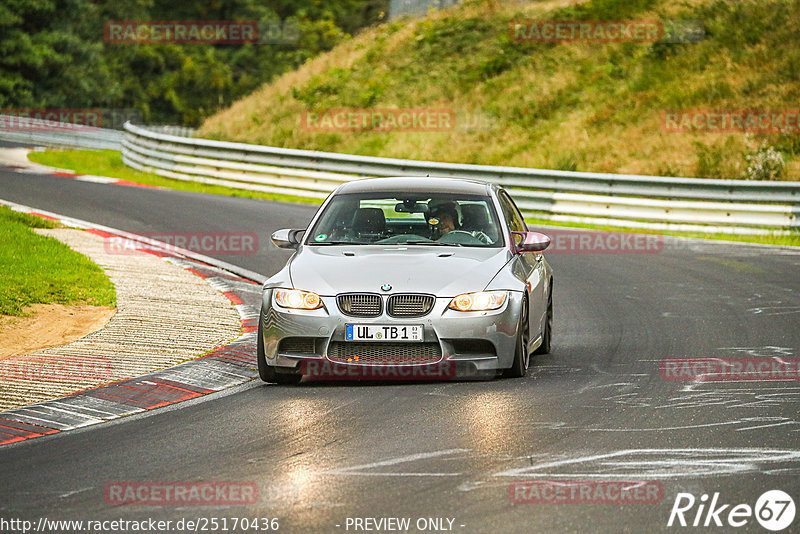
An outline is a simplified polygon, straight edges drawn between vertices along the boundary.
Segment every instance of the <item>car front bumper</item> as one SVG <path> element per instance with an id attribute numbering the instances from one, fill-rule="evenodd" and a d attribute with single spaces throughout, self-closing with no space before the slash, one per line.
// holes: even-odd
<path id="1" fill-rule="evenodd" d="M 406 367 L 433 365 L 432 361 L 408 363 L 384 362 L 374 359 L 369 363 L 331 357 L 331 352 L 337 353 L 340 346 L 353 343 L 345 340 L 346 324 L 368 324 L 393 326 L 423 325 L 423 344 L 438 345 L 438 365 L 457 366 L 459 376 L 473 372 L 482 376 L 511 366 L 513 361 L 523 293 L 511 291 L 503 306 L 496 310 L 476 312 L 461 312 L 447 308 L 452 298 L 437 298 L 431 311 L 422 318 L 399 318 L 386 315 L 385 310 L 381 316 L 368 318 L 346 316 L 340 312 L 335 296 L 321 297 L 324 307 L 316 310 L 295 310 L 280 307 L 274 303 L 272 287 L 263 292 L 261 319 L 266 363 L 283 371 L 300 372 L 306 369 L 318 369 L 321 363 L 331 362 L 338 366 L 376 367 L 381 366 Z M 370 342 L 370 353 L 379 354 L 386 348 L 388 354 L 389 342 Z"/>

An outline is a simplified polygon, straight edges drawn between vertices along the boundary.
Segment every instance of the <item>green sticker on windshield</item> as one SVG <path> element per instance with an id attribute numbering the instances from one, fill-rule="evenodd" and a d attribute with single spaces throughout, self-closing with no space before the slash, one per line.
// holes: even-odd
<path id="1" fill-rule="evenodd" d="M 324 241 L 327 237 L 327 235 L 325 234 L 320 234 L 315 237 L 315 241 Z"/>

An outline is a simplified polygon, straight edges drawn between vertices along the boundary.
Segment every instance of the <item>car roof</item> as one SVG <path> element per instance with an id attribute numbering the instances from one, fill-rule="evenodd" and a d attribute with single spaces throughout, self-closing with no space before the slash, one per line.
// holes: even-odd
<path id="1" fill-rule="evenodd" d="M 474 180 L 433 177 L 390 177 L 386 178 L 372 178 L 357 180 L 344 184 L 337 189 L 337 194 L 361 193 L 370 192 L 393 192 L 397 191 L 427 193 L 460 193 L 480 195 L 488 195 L 492 187 L 490 183 Z"/>

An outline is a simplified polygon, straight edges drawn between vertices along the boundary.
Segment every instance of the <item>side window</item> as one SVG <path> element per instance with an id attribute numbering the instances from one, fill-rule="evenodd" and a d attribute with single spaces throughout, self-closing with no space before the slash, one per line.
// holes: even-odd
<path id="1" fill-rule="evenodd" d="M 521 214 L 511 199 L 506 191 L 500 191 L 499 198 L 503 214 L 510 231 L 515 231 L 522 232 L 527 231 L 527 227 Z"/>

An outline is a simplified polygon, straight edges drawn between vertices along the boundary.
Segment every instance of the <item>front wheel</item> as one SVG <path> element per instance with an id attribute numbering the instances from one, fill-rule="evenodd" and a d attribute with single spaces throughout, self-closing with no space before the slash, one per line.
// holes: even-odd
<path id="1" fill-rule="evenodd" d="M 550 354 L 551 348 L 553 313 L 552 289 L 551 290 L 548 299 L 547 311 L 546 312 L 545 323 L 542 335 L 542 344 L 535 350 L 534 355 L 545 354 Z"/>
<path id="2" fill-rule="evenodd" d="M 260 379 L 265 382 L 274 383 L 282 385 L 293 385 L 299 383 L 302 378 L 302 374 L 286 374 L 276 372 L 275 366 L 271 366 L 266 363 L 263 341 L 263 333 L 260 313 L 257 331 L 257 360 L 259 375 Z"/>
<path id="3" fill-rule="evenodd" d="M 524 377 L 528 369 L 529 363 L 529 356 L 528 349 L 529 339 L 528 316 L 528 309 L 527 300 L 523 300 L 522 311 L 517 331 L 517 339 L 514 358 L 512 366 L 504 372 L 504 377 L 513 378 L 519 378 Z"/>

